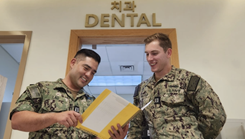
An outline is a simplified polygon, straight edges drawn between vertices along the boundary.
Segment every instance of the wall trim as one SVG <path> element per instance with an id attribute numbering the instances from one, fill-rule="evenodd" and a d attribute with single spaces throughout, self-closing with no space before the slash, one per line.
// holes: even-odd
<path id="1" fill-rule="evenodd" d="M 0 43 L 24 43 L 21 59 L 19 66 L 18 72 L 15 85 L 14 92 L 11 103 L 9 112 L 15 107 L 15 103 L 17 100 L 20 94 L 20 91 L 22 83 L 25 70 L 28 53 L 29 50 L 32 33 L 32 31 L 0 31 L 0 39 L 1 39 Z M 10 139 L 12 131 L 11 122 L 8 117 L 5 129 L 4 138 L 5 139 Z M 8 116 L 9 118 L 9 115 Z"/>

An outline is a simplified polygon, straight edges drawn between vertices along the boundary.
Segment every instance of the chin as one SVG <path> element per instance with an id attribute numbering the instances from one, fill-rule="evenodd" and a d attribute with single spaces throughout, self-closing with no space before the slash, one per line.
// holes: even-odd
<path id="1" fill-rule="evenodd" d="M 158 70 L 156 69 L 151 69 L 152 72 L 156 72 Z"/>
<path id="2" fill-rule="evenodd" d="M 79 85 L 81 88 L 87 85 L 86 83 L 79 83 Z"/>

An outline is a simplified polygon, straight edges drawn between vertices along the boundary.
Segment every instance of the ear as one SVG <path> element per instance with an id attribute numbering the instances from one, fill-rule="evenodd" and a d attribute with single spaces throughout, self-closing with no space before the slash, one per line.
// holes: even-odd
<path id="1" fill-rule="evenodd" d="M 172 54 L 172 49 L 170 48 L 168 48 L 167 53 L 168 57 L 170 58 Z"/>
<path id="2" fill-rule="evenodd" d="M 74 66 L 76 62 L 76 58 L 73 58 L 70 63 L 70 68 L 72 69 Z"/>

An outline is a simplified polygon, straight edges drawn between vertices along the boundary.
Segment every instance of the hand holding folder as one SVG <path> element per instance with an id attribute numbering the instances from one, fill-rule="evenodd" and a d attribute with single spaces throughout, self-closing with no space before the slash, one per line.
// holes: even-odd
<path id="1" fill-rule="evenodd" d="M 117 124 L 120 124 L 122 127 L 126 125 L 137 113 L 141 111 L 138 107 L 134 106 L 134 105 L 118 95 L 107 89 L 105 89 L 96 99 L 86 110 L 82 115 L 81 115 L 83 119 L 83 123 L 78 122 L 77 126 L 76 127 L 84 131 L 94 135 L 102 139 L 110 139 L 110 135 L 107 131 L 111 129 L 111 126 L 114 126 L 118 131 L 118 127 Z"/>
<path id="2" fill-rule="evenodd" d="M 119 139 L 126 138 L 124 137 L 128 134 L 127 133 L 129 126 L 129 122 L 128 124 L 123 127 L 123 129 L 118 123 L 118 130 L 116 130 L 114 126 L 111 127 L 112 131 L 112 133 L 110 129 L 108 132 L 113 139 Z"/>

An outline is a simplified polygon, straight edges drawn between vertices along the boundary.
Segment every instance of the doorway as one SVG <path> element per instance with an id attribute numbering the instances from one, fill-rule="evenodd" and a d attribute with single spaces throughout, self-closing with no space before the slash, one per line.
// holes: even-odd
<path id="1" fill-rule="evenodd" d="M 11 110 L 14 108 L 16 100 L 17 100 L 19 96 L 23 78 L 25 69 L 28 52 L 31 38 L 32 32 L 33 31 L 0 31 L 0 43 L 23 43 L 23 47 L 21 59 L 19 65 L 17 76 L 15 84 L 14 91 L 12 99 L 9 110 Z M 11 121 L 7 117 L 7 121 L 3 138 L 6 139 L 10 139 L 12 130 L 11 125 Z M 8 116 L 9 118 L 9 111 L 8 112 Z"/>
<path id="2" fill-rule="evenodd" d="M 70 40 L 68 54 L 67 62 L 66 73 L 67 74 L 70 68 L 69 64 L 71 60 L 76 53 L 80 48 L 81 44 L 141 44 L 146 37 L 155 33 L 163 33 L 169 36 L 170 39 L 172 43 L 172 47 L 173 51 L 171 59 L 172 66 L 173 65 L 178 68 L 179 66 L 179 60 L 178 53 L 177 40 L 176 29 L 114 29 L 112 30 L 71 30 L 70 36 Z"/>
<path id="3" fill-rule="evenodd" d="M 175 67 L 179 68 L 179 60 L 178 53 L 177 40 L 176 29 L 114 29 L 112 30 L 71 30 L 70 36 L 70 40 L 68 54 L 67 62 L 66 73 L 67 74 L 70 68 L 69 64 L 71 60 L 76 53 L 80 48 L 81 44 L 140 44 L 144 43 L 143 41 L 146 37 L 155 33 L 163 33 L 169 36 L 170 39 L 172 43 L 172 47 L 173 51 L 172 53 L 171 62 Z"/>

